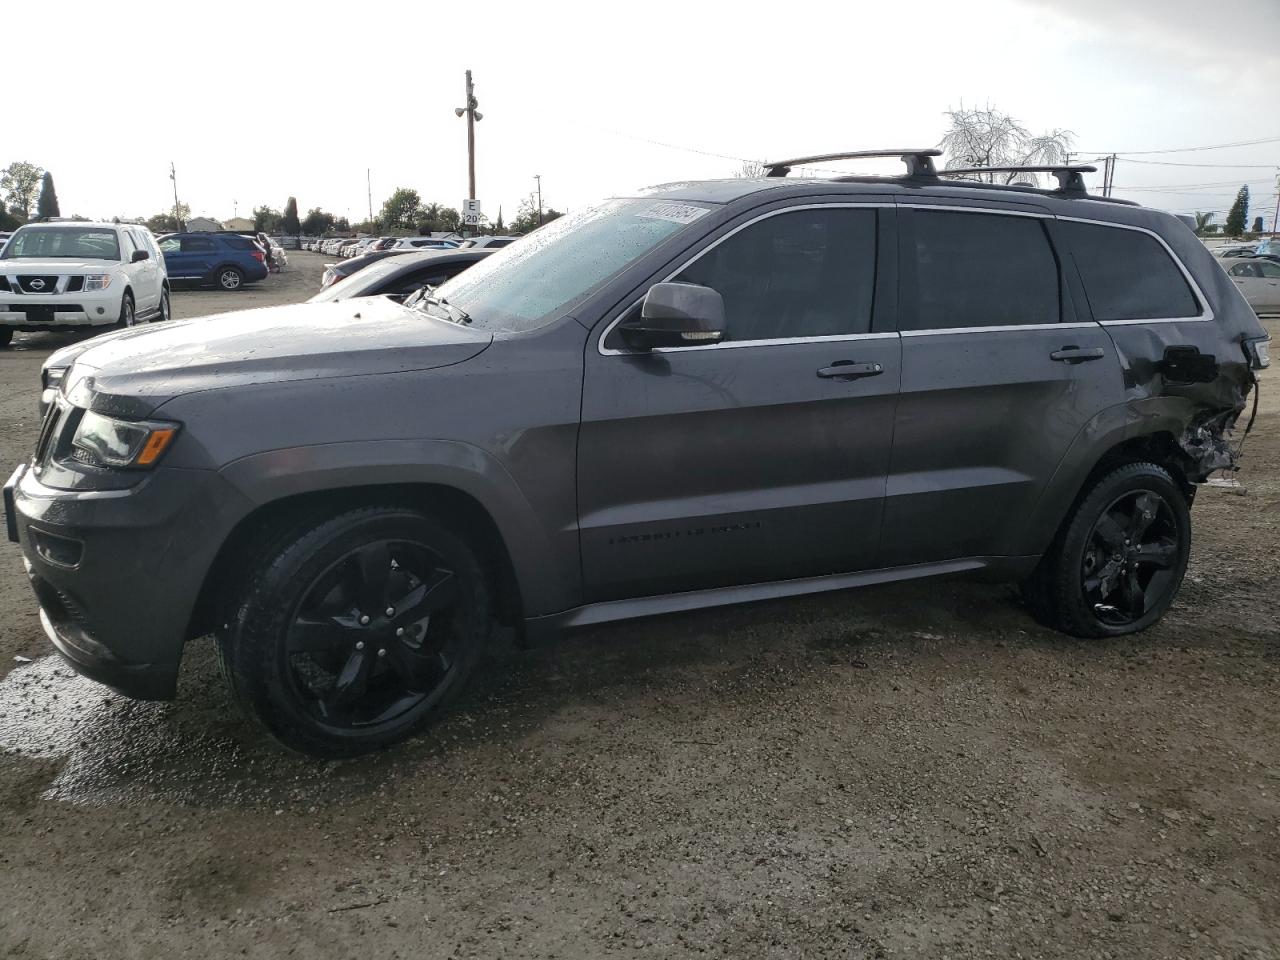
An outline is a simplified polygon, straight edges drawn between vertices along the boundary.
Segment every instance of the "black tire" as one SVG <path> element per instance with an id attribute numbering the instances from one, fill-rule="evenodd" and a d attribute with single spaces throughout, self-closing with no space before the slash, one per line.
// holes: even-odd
<path id="1" fill-rule="evenodd" d="M 137 322 L 136 312 L 134 299 L 131 292 L 125 291 L 122 297 L 120 314 L 116 323 L 117 328 L 127 328 L 136 326 Z"/>
<path id="2" fill-rule="evenodd" d="M 7 348 L 12 342 L 14 331 L 10 328 L 4 327 L 0 327 L 0 348 Z"/>
<path id="3" fill-rule="evenodd" d="M 1149 462 L 1134 462 L 1117 467 L 1096 481 L 1070 513 L 1032 576 L 1023 585 L 1023 597 L 1033 615 L 1041 622 L 1067 634 L 1085 638 L 1113 637 L 1140 632 L 1157 623 L 1173 601 L 1185 573 L 1192 541 L 1188 497 L 1165 469 Z"/>
<path id="4" fill-rule="evenodd" d="M 158 321 L 164 322 L 171 319 L 171 310 L 170 293 L 169 288 L 163 288 L 158 312 L 155 319 Z"/>
<path id="5" fill-rule="evenodd" d="M 215 285 L 220 289 L 227 291 L 237 291 L 243 289 L 244 281 L 244 274 L 239 268 L 227 265 L 218 269 L 214 279 Z"/>
<path id="6" fill-rule="evenodd" d="M 483 655 L 494 625 L 492 594 L 476 552 L 459 536 L 438 521 L 408 507 L 369 506 L 317 521 L 304 521 L 266 535 L 258 553 L 241 566 L 244 578 L 227 603 L 228 614 L 218 637 L 220 660 L 240 703 L 284 746 L 315 756 L 342 757 L 358 755 L 400 741 L 424 727 L 458 692 Z"/>

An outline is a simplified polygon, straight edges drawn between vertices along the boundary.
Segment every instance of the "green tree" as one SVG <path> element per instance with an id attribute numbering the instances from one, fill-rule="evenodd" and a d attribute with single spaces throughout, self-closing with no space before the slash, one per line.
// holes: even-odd
<path id="1" fill-rule="evenodd" d="M 37 207 L 37 219 L 56 218 L 61 216 L 57 195 L 51 172 L 45 171 L 43 175 Z"/>
<path id="2" fill-rule="evenodd" d="M 295 236 L 299 234 L 300 230 L 300 226 L 298 214 L 298 208 L 296 198 L 292 197 L 288 198 L 280 225 L 281 230 L 287 235 Z"/>
<path id="3" fill-rule="evenodd" d="M 540 225 L 536 198 L 532 194 L 522 201 L 516 218 L 511 225 L 511 233 L 522 234 L 535 229 Z M 552 208 L 543 208 L 540 222 L 544 224 L 560 217 L 563 213 Z"/>
<path id="4" fill-rule="evenodd" d="M 310 236 L 319 236 L 333 229 L 335 220 L 334 215 L 325 212 L 318 207 L 310 209 L 301 224 L 301 231 Z"/>
<path id="5" fill-rule="evenodd" d="M 155 234 L 169 233 L 181 231 L 185 222 L 190 216 L 190 207 L 185 204 L 179 204 L 176 208 L 166 212 L 158 213 L 146 219 L 145 224 Z"/>
<path id="6" fill-rule="evenodd" d="M 29 219 L 43 172 L 42 168 L 28 162 L 16 161 L 0 171 L 0 191 L 4 192 L 5 199 L 11 211 L 25 221 Z"/>
<path id="7" fill-rule="evenodd" d="M 253 210 L 254 230 L 269 233 L 276 232 L 280 227 L 282 216 L 279 211 L 266 205 L 262 205 Z"/>
<path id="8" fill-rule="evenodd" d="M 1194 215 L 1195 219 L 1195 232 L 1198 236 L 1202 236 L 1206 233 L 1215 214 L 1214 212 L 1204 212 L 1196 211 Z"/>
<path id="9" fill-rule="evenodd" d="M 417 226 L 421 204 L 421 200 L 417 190 L 401 187 L 395 190 L 382 206 L 378 219 L 380 224 L 389 229 L 412 229 Z"/>
<path id="10" fill-rule="evenodd" d="M 497 219 L 494 225 L 494 231 L 496 235 L 503 235 L 505 228 L 503 218 L 502 209 L 500 205 Z"/>
<path id="11" fill-rule="evenodd" d="M 1227 215 L 1224 231 L 1228 236 L 1241 236 L 1244 232 L 1248 217 L 1249 195 L 1248 185 L 1244 185 L 1240 189 Z"/>
<path id="12" fill-rule="evenodd" d="M 3 208 L 3 204 L 0 204 L 0 230 L 5 231 L 11 231 L 16 229 L 21 225 L 21 221 L 16 217 Z"/>

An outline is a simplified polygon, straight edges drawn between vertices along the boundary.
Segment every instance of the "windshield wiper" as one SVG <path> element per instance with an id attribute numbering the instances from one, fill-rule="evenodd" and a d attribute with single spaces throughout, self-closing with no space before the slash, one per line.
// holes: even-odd
<path id="1" fill-rule="evenodd" d="M 451 304 L 444 298 L 434 296 L 434 286 L 423 286 L 405 301 L 404 306 L 422 309 L 422 305 L 433 306 L 443 309 L 445 313 L 445 319 L 464 324 L 471 324 L 471 317 L 467 312 Z"/>

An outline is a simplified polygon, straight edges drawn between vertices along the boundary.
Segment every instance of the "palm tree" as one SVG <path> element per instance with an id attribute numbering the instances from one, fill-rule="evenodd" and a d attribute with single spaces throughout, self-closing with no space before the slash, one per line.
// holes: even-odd
<path id="1" fill-rule="evenodd" d="M 1203 212 L 1197 211 L 1194 213 L 1195 223 L 1194 233 L 1198 236 L 1202 236 L 1209 225 L 1215 216 L 1215 212 Z"/>

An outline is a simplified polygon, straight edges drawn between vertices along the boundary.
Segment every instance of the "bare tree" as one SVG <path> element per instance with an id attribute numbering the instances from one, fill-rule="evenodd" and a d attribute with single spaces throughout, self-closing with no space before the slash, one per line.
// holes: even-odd
<path id="1" fill-rule="evenodd" d="M 740 169 L 733 174 L 734 178 L 747 179 L 758 179 L 763 177 L 765 173 L 765 167 L 762 162 L 753 160 L 745 160 L 741 162 Z"/>
<path id="2" fill-rule="evenodd" d="M 1039 135 L 1032 135 L 1028 129 L 1011 116 L 989 105 L 982 108 L 965 108 L 962 103 L 959 108 L 945 111 L 950 125 L 939 145 L 947 154 L 946 168 L 1024 165 L 1048 165 L 1066 163 L 1075 135 L 1070 130 L 1054 129 Z M 986 182 L 1039 184 L 1038 176 L 1028 173 L 985 174 Z"/>

